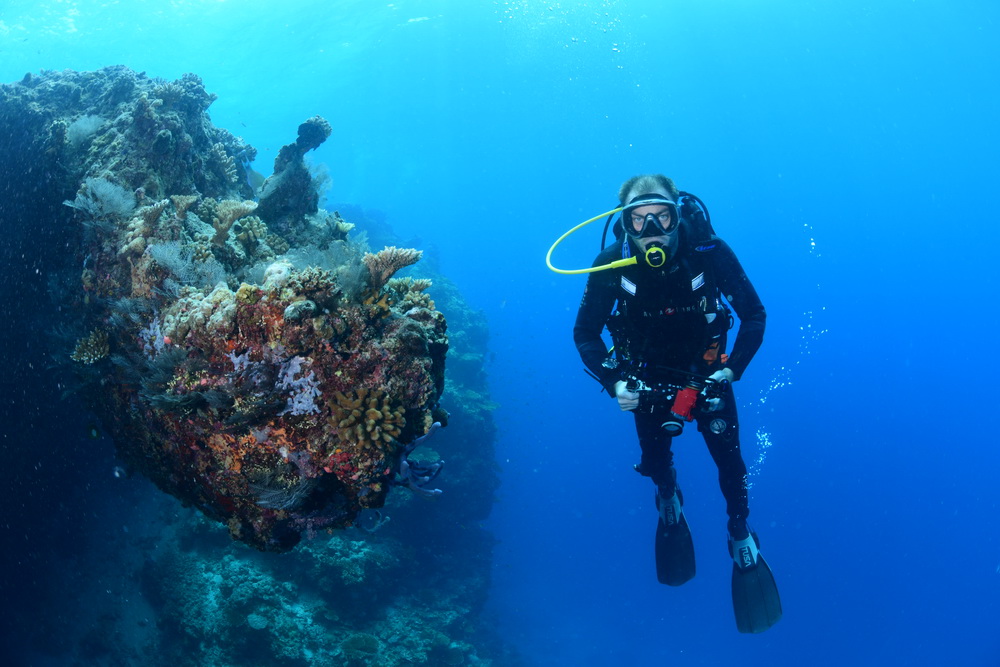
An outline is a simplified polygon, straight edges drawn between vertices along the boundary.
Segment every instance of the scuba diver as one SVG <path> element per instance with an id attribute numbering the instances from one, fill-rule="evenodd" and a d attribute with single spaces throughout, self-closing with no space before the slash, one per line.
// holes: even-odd
<path id="1" fill-rule="evenodd" d="M 679 587 L 695 575 L 694 548 L 673 463 L 672 442 L 694 420 L 718 469 L 720 486 L 727 506 L 730 553 L 734 561 L 732 580 L 733 602 L 739 632 L 763 632 L 781 617 L 780 601 L 771 571 L 760 554 L 758 537 L 748 526 L 747 470 L 740 451 L 737 409 L 731 383 L 740 379 L 764 338 L 765 309 L 731 248 L 713 233 L 706 206 L 695 196 L 679 191 L 671 179 L 659 174 L 636 176 L 623 183 L 619 192 L 620 208 L 608 212 L 606 227 L 619 209 L 622 216 L 614 223 L 615 241 L 601 252 L 590 269 L 560 272 L 590 274 L 574 325 L 574 339 L 582 361 L 623 410 L 633 412 L 642 457 L 634 469 L 655 483 L 658 512 L 655 546 L 658 581 Z M 740 319 L 731 353 L 727 354 L 727 332 L 734 323 L 727 302 Z M 600 334 L 606 326 L 615 345 L 610 352 Z"/>

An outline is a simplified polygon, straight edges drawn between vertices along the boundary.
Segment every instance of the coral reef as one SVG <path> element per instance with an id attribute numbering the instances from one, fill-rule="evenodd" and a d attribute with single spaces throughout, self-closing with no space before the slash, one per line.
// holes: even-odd
<path id="1" fill-rule="evenodd" d="M 230 548 L 210 559 L 202 551 L 167 541 L 143 565 L 139 576 L 144 594 L 161 610 L 160 625 L 175 641 L 159 648 L 163 662 L 179 666 L 211 663 L 218 666 L 256 664 L 348 665 L 427 665 L 472 664 L 488 667 L 494 662 L 476 646 L 471 618 L 479 604 L 475 587 L 449 587 L 444 573 L 414 576 L 413 563 L 418 554 L 394 538 L 357 532 L 340 532 L 310 542 L 290 555 L 250 560 L 241 557 Z M 466 576 L 469 565 L 450 560 L 451 576 Z M 193 518 L 184 527 L 185 532 L 203 530 Z M 379 596 L 366 595 L 364 591 L 381 591 Z"/>
<path id="2" fill-rule="evenodd" d="M 445 413 L 436 406 L 444 387 L 444 361 L 448 346 L 445 320 L 429 301 L 416 306 L 382 289 L 389 275 L 420 258 L 418 250 L 391 248 L 372 256 L 348 250 L 350 224 L 317 208 L 317 193 L 302 158 L 329 137 L 330 125 L 317 116 L 300 125 L 296 142 L 283 148 L 259 204 L 244 196 L 234 154 L 253 154 L 253 148 L 212 127 L 204 111 L 213 99 L 192 74 L 172 83 L 156 82 L 119 68 L 103 72 L 106 93 L 81 104 L 83 115 L 113 119 L 74 127 L 75 138 L 56 147 L 80 171 L 79 190 L 67 203 L 79 223 L 78 265 L 84 266 L 80 317 L 92 329 L 73 349 L 92 406 L 115 437 L 120 458 L 164 490 L 227 526 L 232 537 L 264 550 L 287 551 L 306 533 L 349 526 L 362 509 L 382 507 L 401 462 L 403 445 L 423 435 Z M 32 89 L 72 85 L 81 88 L 80 100 L 102 86 L 74 73 L 38 79 Z M 267 245 L 271 228 L 284 233 L 284 251 L 317 254 L 327 267 L 286 260 Z M 338 276 L 362 275 L 367 265 L 372 274 L 366 289 L 343 289 Z M 114 307 L 124 299 L 142 300 L 144 307 L 121 316 Z M 254 265 L 271 261 L 255 282 Z"/>
<path id="3" fill-rule="evenodd" d="M 121 646 L 128 611 L 78 609 L 96 617 L 82 637 L 55 618 L 24 620 L 24 628 L 47 653 L 74 648 L 78 664 L 242 665 L 247 664 L 490 664 L 491 635 L 478 617 L 488 588 L 492 538 L 482 527 L 498 484 L 492 449 L 495 432 L 485 377 L 485 324 L 443 276 L 395 278 L 393 274 L 421 257 L 379 223 L 380 243 L 399 255 L 372 268 L 367 247 L 350 236 L 355 226 L 367 231 L 372 218 L 350 207 L 346 216 L 321 209 L 316 185 L 302 158 L 330 135 L 330 126 L 317 116 L 300 125 L 298 140 L 282 149 L 255 210 L 245 171 L 257 152 L 241 139 L 213 126 L 205 113 L 214 98 L 193 74 L 165 83 L 117 66 L 94 72 L 44 72 L 0 88 L 0 162 L 13 176 L 0 215 L 8 235 L 6 258 L 31 257 L 28 274 L 17 308 L 59 345 L 58 385 L 82 397 L 115 441 L 122 477 L 139 472 L 190 509 L 164 504 L 131 524 L 147 523 L 145 542 L 121 531 L 117 514 L 100 538 L 121 597 L 92 596 L 89 601 L 142 600 L 147 645 Z M 440 470 L 439 457 L 448 460 L 439 484 L 446 492 L 431 502 L 398 487 L 406 455 L 441 420 L 451 424 L 413 454 L 411 470 Z M 73 460 L 67 452 L 28 446 L 25 451 L 50 452 L 59 461 Z M 127 550 L 136 557 L 129 563 L 114 560 Z"/>

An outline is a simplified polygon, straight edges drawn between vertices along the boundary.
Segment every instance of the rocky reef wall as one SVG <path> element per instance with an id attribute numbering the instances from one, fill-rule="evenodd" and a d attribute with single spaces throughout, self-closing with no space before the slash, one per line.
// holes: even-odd
<path id="1" fill-rule="evenodd" d="M 0 173 L 7 176 L 0 217 L 5 239 L 3 259 L 21 269 L 8 275 L 5 324 L 11 340 L 25 340 L 25 329 L 40 331 L 60 387 L 86 403 L 112 437 L 125 471 L 139 473 L 204 517 L 187 514 L 168 524 L 170 539 L 150 543 L 141 564 L 132 565 L 162 630 L 143 637 L 176 664 L 240 664 L 263 647 L 276 659 L 305 664 L 390 664 L 488 662 L 469 641 L 480 631 L 474 621 L 487 587 L 491 537 L 477 526 L 460 538 L 454 529 L 486 518 L 497 483 L 492 456 L 494 430 L 483 370 L 487 329 L 445 278 L 396 275 L 420 259 L 421 250 L 389 246 L 372 253 L 356 239 L 355 223 L 318 207 L 318 191 L 303 158 L 333 131 L 322 117 L 309 118 L 277 156 L 273 174 L 261 184 L 250 166 L 257 152 L 240 138 L 212 125 L 207 110 L 214 99 L 194 74 L 169 83 L 119 67 L 93 72 L 44 72 L 0 88 Z M 232 538 L 263 552 L 296 552 L 256 561 L 237 546 L 220 543 L 212 523 L 223 524 Z M 92 632 L 80 644 L 112 656 L 129 651 Z M 450 335 L 459 337 L 456 372 L 444 370 Z M 406 624 L 424 626 L 428 617 L 436 620 L 402 644 L 398 634 Z M 445 457 L 449 482 L 432 482 Z M 420 586 L 407 572 L 421 568 Z M 460 327 L 445 322 L 451 308 Z"/>

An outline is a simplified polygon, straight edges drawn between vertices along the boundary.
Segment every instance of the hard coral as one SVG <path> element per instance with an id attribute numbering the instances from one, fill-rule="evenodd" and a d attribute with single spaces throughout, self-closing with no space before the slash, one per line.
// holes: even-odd
<path id="1" fill-rule="evenodd" d="M 234 223 L 231 230 L 234 237 L 243 245 L 248 248 L 254 247 L 261 242 L 267 237 L 268 233 L 267 227 L 259 217 L 255 216 L 249 216 Z"/>
<path id="2" fill-rule="evenodd" d="M 310 266 L 294 274 L 290 279 L 288 285 L 295 293 L 313 301 L 322 308 L 334 308 L 342 292 L 332 272 L 315 266 Z"/>
<path id="3" fill-rule="evenodd" d="M 334 394 L 335 403 L 331 406 L 332 416 L 329 422 L 336 427 L 338 436 L 343 442 L 356 444 L 360 449 L 379 452 L 390 455 L 394 453 L 400 433 L 406 422 L 402 408 L 399 404 L 394 404 L 385 393 L 362 389 L 347 395 L 339 391 Z"/>
<path id="4" fill-rule="evenodd" d="M 426 291 L 432 284 L 429 279 L 395 278 L 388 281 L 386 289 L 395 293 L 400 309 L 407 313 L 414 308 L 434 309 L 434 302 Z"/>
<path id="5" fill-rule="evenodd" d="M 370 272 L 372 288 L 377 291 L 399 270 L 415 263 L 422 257 L 422 251 L 408 248 L 400 248 L 393 246 L 389 246 L 376 253 L 366 253 L 362 259 Z"/>
<path id="6" fill-rule="evenodd" d="M 139 209 L 136 216 L 128 222 L 123 241 L 118 254 L 134 253 L 139 255 L 146 249 L 149 238 L 153 236 L 158 222 L 164 210 L 171 201 L 164 199 L 151 205 L 145 206 Z"/>
<path id="7" fill-rule="evenodd" d="M 254 211 L 258 205 L 252 201 L 224 200 L 216 204 L 212 224 L 215 230 L 212 242 L 216 245 L 222 245 L 228 237 L 230 229 L 238 219 Z"/>
<path id="8" fill-rule="evenodd" d="M 199 198 L 199 195 L 172 195 L 170 198 L 176 210 L 176 217 L 180 220 L 185 220 L 187 211 Z"/>
<path id="9" fill-rule="evenodd" d="M 221 171 L 229 182 L 238 183 L 238 176 L 235 161 L 226 151 L 225 145 L 220 142 L 213 145 L 211 151 L 211 155 L 213 156 Z"/>
<path id="10" fill-rule="evenodd" d="M 88 365 L 96 363 L 107 356 L 109 352 L 108 332 L 99 329 L 95 329 L 86 337 L 78 341 L 73 352 L 70 355 L 72 360 Z"/>

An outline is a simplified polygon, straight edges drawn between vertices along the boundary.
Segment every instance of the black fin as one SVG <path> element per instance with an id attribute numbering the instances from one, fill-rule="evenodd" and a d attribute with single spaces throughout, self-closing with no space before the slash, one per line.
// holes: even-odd
<path id="1" fill-rule="evenodd" d="M 757 553 L 756 564 L 745 569 L 738 567 L 734 562 L 732 577 L 732 596 L 737 628 L 741 633 L 760 633 L 774 625 L 782 617 L 782 609 L 779 595 L 772 572 L 763 557 Z"/>
<path id="2" fill-rule="evenodd" d="M 685 517 L 681 512 L 679 521 L 668 529 L 662 520 L 658 518 L 655 541 L 655 555 L 658 582 L 671 586 L 679 586 L 687 582 L 695 576 L 695 557 L 692 537 Z"/>

